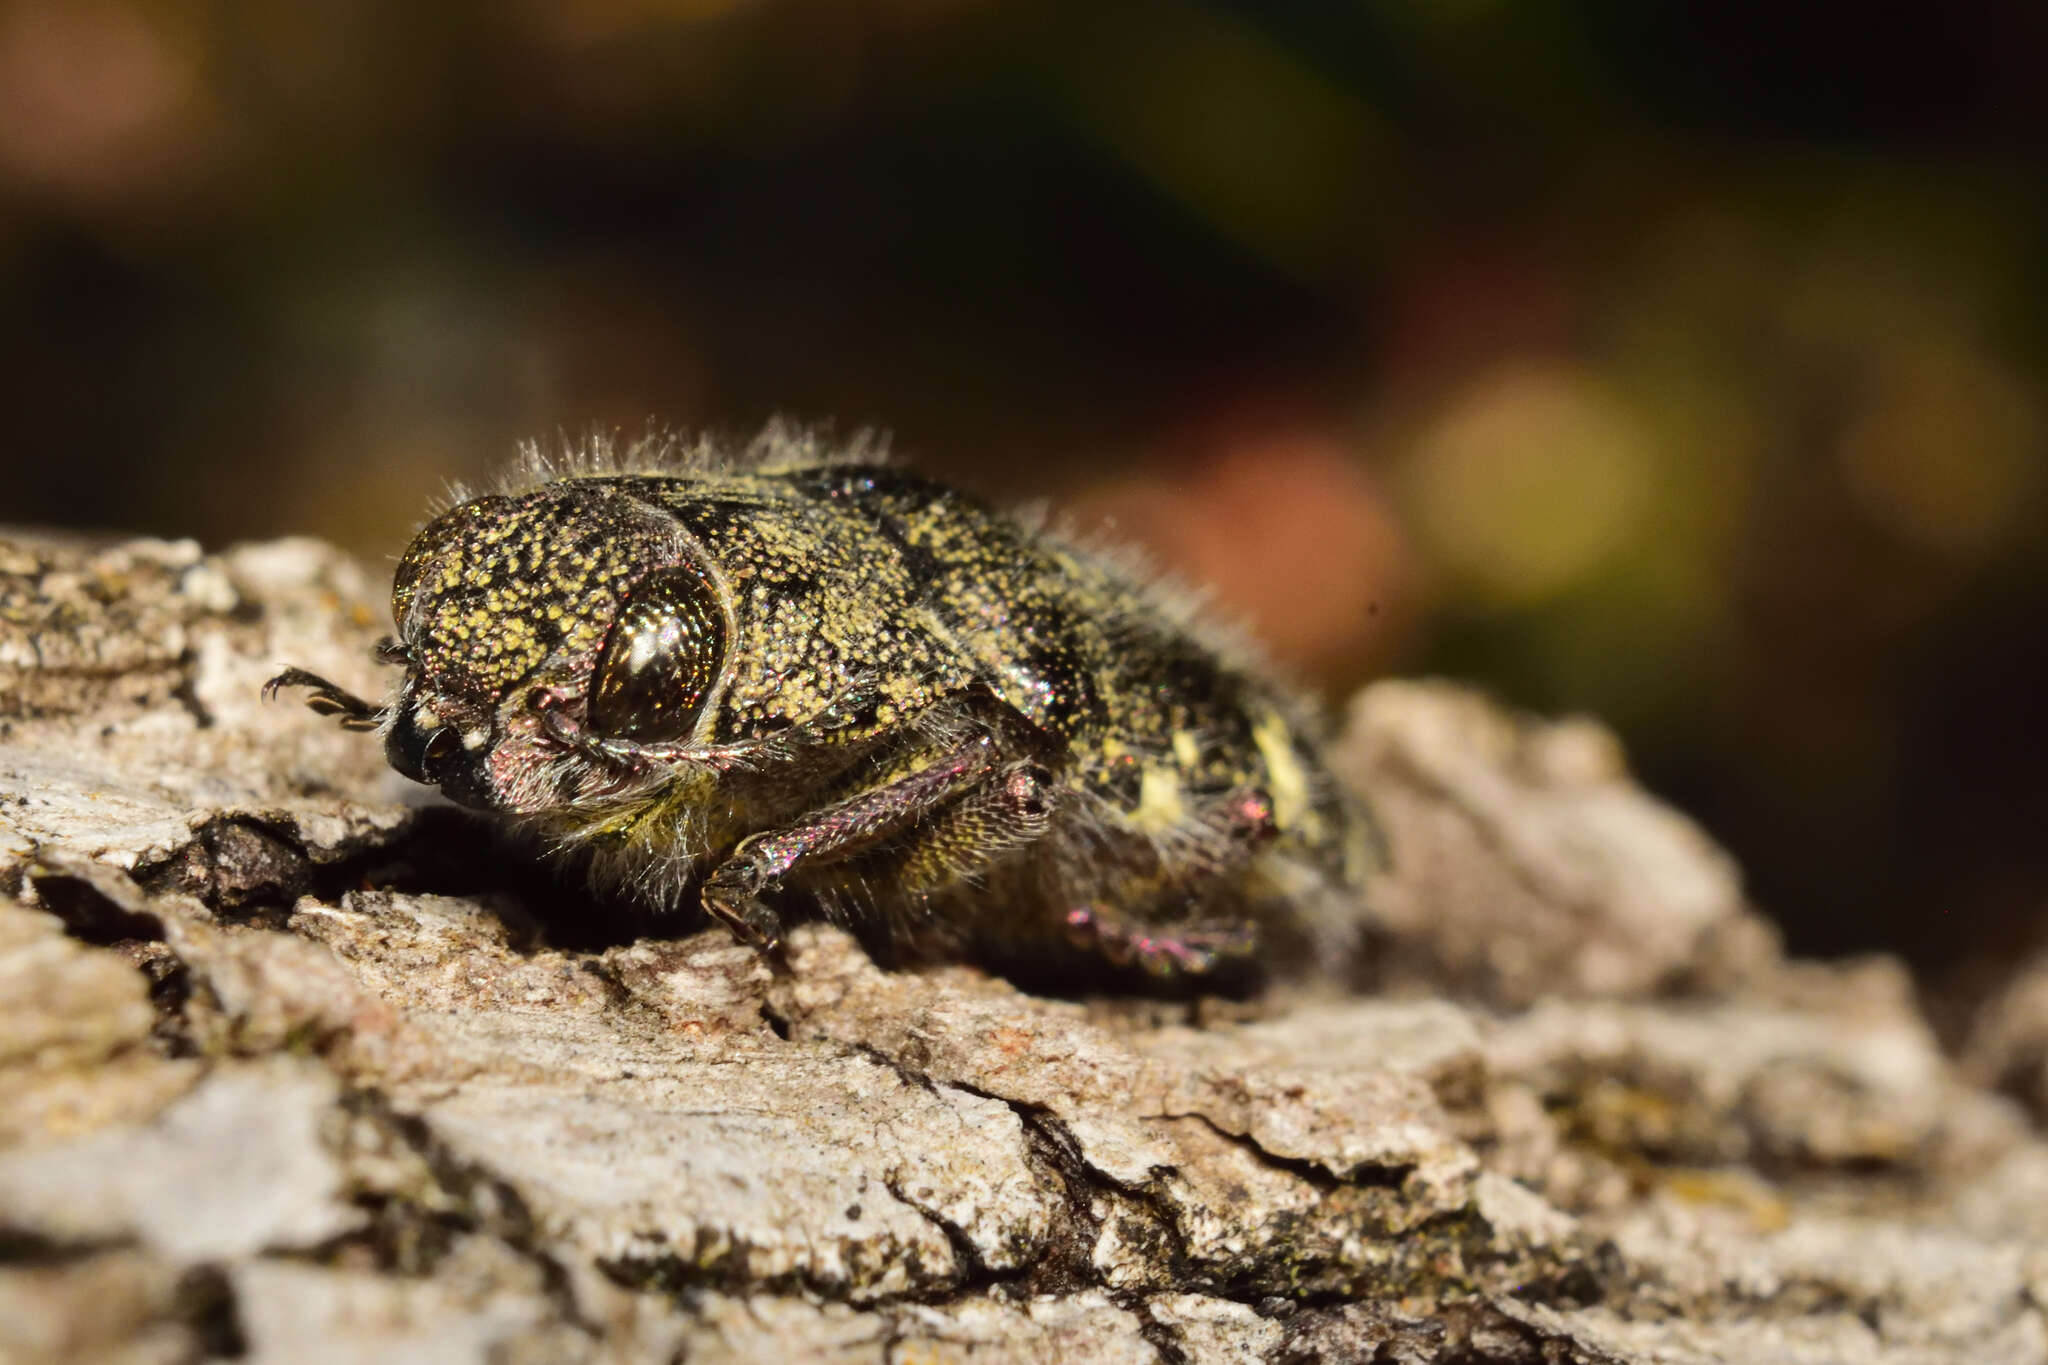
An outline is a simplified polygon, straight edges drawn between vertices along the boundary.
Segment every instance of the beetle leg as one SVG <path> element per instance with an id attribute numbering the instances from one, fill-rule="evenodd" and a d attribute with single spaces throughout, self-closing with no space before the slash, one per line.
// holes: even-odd
<path id="1" fill-rule="evenodd" d="M 1258 951 L 1258 934 L 1251 925 L 1239 922 L 1191 923 L 1162 928 L 1137 924 L 1099 905 L 1070 909 L 1065 924 L 1069 944 L 1097 954 L 1117 968 L 1136 966 L 1155 979 L 1164 980 L 1207 975 L 1221 968 L 1251 960 Z"/>
<path id="2" fill-rule="evenodd" d="M 782 933 L 779 917 L 759 899 L 792 872 L 849 858 L 928 822 L 965 796 L 996 786 L 1006 792 L 1015 787 L 1025 808 L 1040 799 L 1050 776 L 1029 751 L 1047 752 L 1049 737 L 985 689 L 970 689 L 959 699 L 971 725 L 968 735 L 909 773 L 806 815 L 789 825 L 748 836 L 706 879 L 699 892 L 703 908 L 745 942 L 764 950 L 773 948 Z"/>
<path id="3" fill-rule="evenodd" d="M 370 731 L 379 728 L 386 718 L 386 709 L 363 699 L 317 675 L 299 667 L 289 667 L 263 684 L 262 693 L 265 700 L 273 700 L 280 689 L 287 687 L 303 687 L 311 689 L 304 704 L 319 715 L 339 717 L 342 728 L 355 731 Z"/>
<path id="4" fill-rule="evenodd" d="M 641 771 L 654 764 L 695 763 L 723 772 L 738 769 L 759 769 L 799 757 L 806 751 L 829 747 L 860 727 L 879 698 L 870 682 L 859 679 L 818 713 L 784 733 L 705 746 L 684 741 L 643 741 L 589 734 L 575 717 L 575 694 L 560 688 L 538 687 L 529 694 L 528 707 L 540 716 L 548 737 L 563 748 L 614 770 Z"/>
<path id="5" fill-rule="evenodd" d="M 1092 903 L 1069 909 L 1063 926 L 1067 940 L 1074 947 L 1097 954 L 1117 969 L 1135 966 L 1159 981 L 1202 976 L 1254 959 L 1260 943 L 1256 926 L 1238 917 L 1204 919 L 1198 909 L 1185 919 L 1159 918 L 1125 912 L 1104 904 Z M 1224 877 L 1243 868 L 1277 833 L 1271 798 L 1261 789 L 1245 786 L 1207 800 L 1190 822 L 1200 833 L 1192 857 L 1204 881 Z M 1172 889 L 1163 889 L 1153 901 L 1164 912 L 1186 902 Z"/>

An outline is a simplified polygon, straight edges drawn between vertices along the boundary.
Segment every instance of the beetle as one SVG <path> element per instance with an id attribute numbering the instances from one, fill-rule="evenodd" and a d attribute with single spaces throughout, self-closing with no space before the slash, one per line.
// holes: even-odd
<path id="1" fill-rule="evenodd" d="M 661 435 L 623 444 L 596 437 L 562 461 L 530 456 L 513 481 L 434 517 L 401 557 L 392 586 L 395 633 L 378 652 L 405 675 L 381 705 L 292 667 L 265 688 L 305 687 L 313 709 L 382 735 L 390 764 L 459 804 L 500 814 L 606 889 L 659 914 L 696 906 L 744 942 L 773 955 L 792 913 L 811 907 L 919 955 L 967 951 L 1104 972 L 1132 983 L 1220 984 L 1286 956 L 1327 956 L 1351 930 L 1378 844 L 1368 813 L 1329 775 L 1318 717 L 1188 600 L 1117 560 L 880 458 L 868 442 L 836 447 L 817 433 L 777 424 L 743 448 Z"/>

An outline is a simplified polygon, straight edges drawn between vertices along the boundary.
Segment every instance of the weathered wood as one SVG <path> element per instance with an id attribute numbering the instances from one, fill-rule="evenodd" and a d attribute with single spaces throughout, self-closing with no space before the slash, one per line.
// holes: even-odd
<path id="1" fill-rule="evenodd" d="M 88 547 L 22 539 L 0 547 L 0 1274 L 0 1360 L 374 1360 L 1765 1361 L 2037 1361 L 2048 1356 L 2048 1151 L 2020 1109 L 1983 1089 L 2043 1034 L 2014 1004 L 1967 1076 L 1942 1055 L 1895 966 L 1785 963 L 1723 853 L 1629 783 L 1611 738 L 1590 723 L 1534 724 L 1443 684 L 1381 684 L 1356 702 L 1341 757 L 1387 821 L 1395 864 L 1369 915 L 1378 966 L 1370 995 L 1284 988 L 1251 1005 L 1048 1001 L 967 967 L 884 972 L 835 928 L 803 928 L 780 978 L 719 931 L 618 943 L 573 922 L 574 895 L 519 896 L 547 880 L 409 793 L 368 740 L 256 695 L 284 659 L 374 694 L 375 591 L 362 568 L 310 541 L 203 555 L 187 544 Z"/>

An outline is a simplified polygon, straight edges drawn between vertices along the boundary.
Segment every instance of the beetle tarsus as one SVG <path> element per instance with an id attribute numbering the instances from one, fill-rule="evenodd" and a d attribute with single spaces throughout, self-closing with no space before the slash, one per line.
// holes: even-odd
<path id="1" fill-rule="evenodd" d="M 303 703 L 318 715 L 338 717 L 342 728 L 353 731 L 372 731 L 381 727 L 387 716 L 386 708 L 372 703 L 305 669 L 291 666 L 263 684 L 262 695 L 266 701 L 274 700 L 281 689 L 288 687 L 302 687 L 310 689 Z"/>

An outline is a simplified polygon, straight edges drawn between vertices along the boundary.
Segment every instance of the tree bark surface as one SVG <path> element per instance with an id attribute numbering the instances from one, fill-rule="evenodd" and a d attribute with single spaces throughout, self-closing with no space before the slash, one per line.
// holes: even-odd
<path id="1" fill-rule="evenodd" d="M 0 550 L 0 1361 L 963 1361 L 2038 1362 L 2048 1357 L 2048 1151 L 2022 1098 L 2041 1108 L 2046 975 L 1995 1006 L 1962 1065 L 1943 1055 L 1896 964 L 1785 961 L 1723 852 L 1632 784 L 1612 738 L 1594 723 L 1530 721 L 1447 684 L 1384 682 L 1354 700 L 1337 761 L 1381 813 L 1393 862 L 1360 920 L 1374 947 L 1368 990 L 1281 986 L 1249 1004 L 1046 1000 L 968 966 L 883 971 L 837 928 L 799 929 L 783 975 L 718 931 L 605 942 L 545 876 L 387 771 L 376 742 L 257 693 L 289 661 L 375 696 L 376 587 L 361 566 L 316 542 L 274 542 L 207 556 L 188 543 L 83 544 L 18 535 Z"/>

